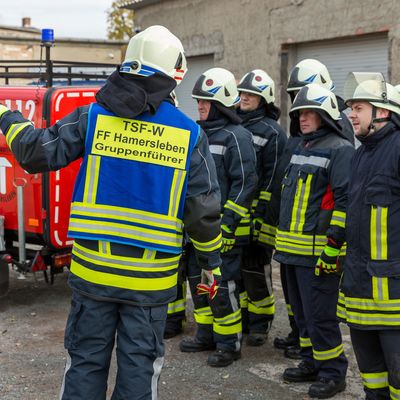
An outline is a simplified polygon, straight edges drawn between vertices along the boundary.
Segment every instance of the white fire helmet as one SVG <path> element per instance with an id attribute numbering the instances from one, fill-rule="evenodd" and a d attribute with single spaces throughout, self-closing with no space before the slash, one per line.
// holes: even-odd
<path id="1" fill-rule="evenodd" d="M 296 65 L 292 70 L 289 77 L 287 88 L 287 92 L 291 92 L 299 90 L 306 85 L 312 83 L 320 85 L 320 86 L 329 90 L 333 90 L 334 86 L 327 68 L 324 64 L 319 61 L 315 59 L 305 59 L 296 64 Z"/>
<path id="2" fill-rule="evenodd" d="M 238 92 L 246 92 L 258 95 L 264 98 L 267 104 L 274 103 L 275 99 L 275 84 L 271 77 L 264 71 L 260 69 L 256 69 L 249 72 L 243 76 L 238 86 Z"/>
<path id="3" fill-rule="evenodd" d="M 148 77 L 157 72 L 164 73 L 175 80 L 179 84 L 187 71 L 187 65 L 182 42 L 166 28 L 162 26 L 156 25 L 148 28 L 132 37 L 128 45 L 124 61 L 120 69 L 121 72 Z"/>
<path id="4" fill-rule="evenodd" d="M 192 92 L 192 97 L 196 99 L 202 99 L 212 101 L 216 101 L 227 107 L 233 106 L 240 102 L 239 94 L 237 89 L 235 77 L 231 72 L 223 68 L 212 68 L 203 73 L 196 82 Z"/>
<path id="5" fill-rule="evenodd" d="M 337 121 L 341 119 L 338 105 L 336 97 L 330 90 L 324 88 L 317 84 L 309 84 L 300 89 L 294 100 L 291 108 L 290 113 L 304 109 L 313 109 L 316 111 L 323 111 L 332 119 Z"/>

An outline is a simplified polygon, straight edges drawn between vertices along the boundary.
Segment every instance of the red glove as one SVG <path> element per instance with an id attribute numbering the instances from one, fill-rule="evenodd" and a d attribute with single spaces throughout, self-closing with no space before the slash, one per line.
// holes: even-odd
<path id="1" fill-rule="evenodd" d="M 219 267 L 212 270 L 208 270 L 202 269 L 201 274 L 201 283 L 197 285 L 197 294 L 199 295 L 208 294 L 211 300 L 216 296 L 218 289 L 218 284 L 221 278 L 221 272 Z"/>

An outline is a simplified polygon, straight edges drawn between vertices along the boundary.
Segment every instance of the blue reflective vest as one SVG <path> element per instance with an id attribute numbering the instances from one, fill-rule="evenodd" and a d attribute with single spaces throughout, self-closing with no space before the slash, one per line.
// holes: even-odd
<path id="1" fill-rule="evenodd" d="M 177 254 L 181 252 L 183 232 L 183 213 L 191 154 L 199 136 L 199 127 L 191 120 L 169 103 L 163 102 L 154 116 L 147 112 L 132 119 L 119 117 L 97 104 L 91 104 L 89 111 L 85 145 L 85 154 L 77 178 L 72 199 L 69 232 L 69 237 L 93 240 L 101 240 L 137 246 L 153 250 Z"/>

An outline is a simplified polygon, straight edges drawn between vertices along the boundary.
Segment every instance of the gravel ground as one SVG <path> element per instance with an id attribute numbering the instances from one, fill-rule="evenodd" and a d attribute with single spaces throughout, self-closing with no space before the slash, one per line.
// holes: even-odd
<path id="1" fill-rule="evenodd" d="M 16 272 L 11 272 L 10 294 L 0 300 L 0 400 L 50 400 L 57 399 L 64 369 L 65 353 L 63 346 L 63 334 L 70 301 L 70 290 L 66 283 L 67 273 L 56 275 L 54 286 L 48 286 L 40 276 L 28 275 L 25 280 L 18 280 Z M 302 384 L 283 384 L 281 377 L 284 368 L 297 364 L 283 357 L 281 351 L 273 348 L 272 341 L 275 336 L 287 334 L 289 329 L 277 268 L 274 268 L 274 285 L 277 298 L 277 315 L 267 343 L 263 346 L 258 348 L 243 346 L 242 359 L 224 369 L 214 369 L 206 366 L 207 353 L 189 354 L 181 353 L 178 347 L 181 336 L 166 341 L 166 358 L 159 385 L 159 400 L 183 399 L 187 400 L 203 398 L 211 400 L 306 400 L 308 385 Z M 364 398 L 347 328 L 342 326 L 346 352 L 350 360 L 346 391 L 334 397 L 334 400 L 352 400 Z M 195 327 L 190 311 L 184 336 L 193 335 Z M 115 360 L 113 360 L 110 376 L 108 399 L 110 398 L 115 375 Z"/>

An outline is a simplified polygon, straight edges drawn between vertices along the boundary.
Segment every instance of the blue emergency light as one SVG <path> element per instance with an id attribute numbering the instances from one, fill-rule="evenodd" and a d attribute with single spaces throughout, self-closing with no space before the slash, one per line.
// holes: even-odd
<path id="1" fill-rule="evenodd" d="M 42 43 L 49 44 L 53 44 L 54 42 L 54 30 L 52 29 L 42 29 L 41 32 L 41 37 Z"/>

